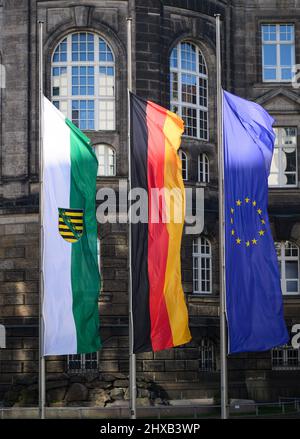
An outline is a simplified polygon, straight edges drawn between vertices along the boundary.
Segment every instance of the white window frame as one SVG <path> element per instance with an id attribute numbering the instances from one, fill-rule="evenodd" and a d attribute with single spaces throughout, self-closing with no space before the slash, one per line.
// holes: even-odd
<path id="1" fill-rule="evenodd" d="M 183 181 L 188 181 L 188 157 L 186 153 L 181 149 L 179 151 L 179 156 L 181 160 L 182 166 L 182 175 Z"/>
<path id="2" fill-rule="evenodd" d="M 99 351 L 88 354 L 73 354 L 67 355 L 67 369 L 69 373 L 84 373 L 95 372 L 99 370 Z M 92 361 L 96 361 L 96 368 L 86 368 L 87 364 Z M 71 369 L 70 364 L 73 360 L 79 363 L 80 367 L 76 368 L 72 368 Z M 87 359 L 87 355 L 92 355 L 96 357 L 96 358 L 91 359 Z"/>
<path id="3" fill-rule="evenodd" d="M 110 145 L 104 143 L 100 143 L 94 145 L 96 155 L 98 159 L 99 164 L 97 172 L 97 177 L 115 177 L 116 175 L 116 152 L 114 148 Z M 105 171 L 104 175 L 99 173 L 100 164 L 97 152 L 97 147 L 99 146 L 104 146 L 104 165 Z M 110 168 L 109 161 L 109 154 L 110 150 L 113 154 L 113 174 L 110 174 L 109 169 Z"/>
<path id="4" fill-rule="evenodd" d="M 63 112 L 68 119 L 72 121 L 72 101 L 88 100 L 94 102 L 94 130 L 83 130 L 86 131 L 114 131 L 116 128 L 116 75 L 115 56 L 113 50 L 105 38 L 93 32 L 85 31 L 77 31 L 68 34 L 60 40 L 53 51 L 51 61 L 51 101 L 67 102 L 67 113 Z M 72 95 L 72 67 L 94 67 L 94 95 Z M 72 35 L 81 33 L 92 34 L 94 37 L 94 61 L 72 61 Z M 114 95 L 112 97 L 108 96 L 101 96 L 99 91 L 100 71 L 100 67 L 111 67 L 114 69 L 113 82 Z M 67 96 L 54 96 L 53 93 L 54 82 L 53 69 L 56 67 L 67 67 Z M 113 125 L 112 129 L 100 129 L 100 112 L 99 108 L 101 101 L 112 102 L 114 107 L 113 118 Z M 107 45 L 111 51 L 113 57 L 113 61 L 100 61 L 99 56 L 99 44 L 101 38 Z M 62 61 L 54 62 L 54 57 L 57 47 L 67 38 L 67 61 Z"/>
<path id="5" fill-rule="evenodd" d="M 193 250 L 192 254 L 193 260 L 193 294 L 198 295 L 208 295 L 212 294 L 212 249 L 210 241 L 204 236 L 200 236 L 193 240 Z M 209 246 L 209 253 L 202 252 L 201 247 L 201 243 L 203 243 L 202 246 Z M 209 288 L 204 291 L 202 289 L 202 281 L 209 284 Z M 210 277 L 203 279 L 202 277 L 202 269 Z M 201 266 L 201 262 L 205 260 L 205 266 L 203 269 Z M 197 240 L 198 251 L 195 251 L 195 244 Z M 196 283 L 198 283 L 198 289 L 196 289 Z"/>
<path id="6" fill-rule="evenodd" d="M 200 153 L 198 156 L 198 182 L 203 183 L 209 183 L 210 177 L 210 164 L 208 156 L 204 153 Z M 203 179 L 200 178 L 201 173 L 202 172 L 203 177 Z M 201 167 L 202 169 L 202 171 L 201 171 Z"/>
<path id="7" fill-rule="evenodd" d="M 300 294 L 299 287 L 299 247 L 294 243 L 290 241 L 281 241 L 275 243 L 277 251 L 277 255 L 281 270 L 281 284 L 282 294 L 288 296 L 297 296 Z M 298 263 L 298 279 L 286 279 L 286 271 L 285 262 L 287 261 L 292 261 Z M 287 281 L 297 281 L 298 287 L 298 292 L 287 292 L 287 287 L 286 285 Z M 295 249 L 297 249 L 297 256 L 286 256 L 285 254 L 286 244 L 291 246 Z"/>
<path id="8" fill-rule="evenodd" d="M 215 346 L 214 343 L 208 338 L 206 337 L 201 339 L 199 349 L 199 371 L 204 372 L 215 372 L 216 370 Z"/>
<path id="9" fill-rule="evenodd" d="M 295 27 L 294 23 L 261 23 L 262 58 L 262 76 L 263 82 L 291 82 L 291 79 L 281 79 L 281 68 L 288 68 L 291 66 L 280 66 L 280 46 L 285 44 L 293 46 L 291 68 L 295 62 Z M 265 75 L 264 47 L 264 46 L 265 45 L 276 45 L 276 55 L 277 63 L 275 67 L 269 67 L 274 69 L 276 69 L 276 79 L 265 79 L 264 75 Z M 294 31 L 293 32 L 293 40 L 288 41 L 284 41 L 280 40 L 280 25 L 289 25 L 293 26 Z M 264 39 L 263 26 L 267 25 L 276 26 L 276 40 L 270 41 L 265 41 Z"/>
<path id="10" fill-rule="evenodd" d="M 300 348 L 296 349 L 289 345 L 287 345 L 278 347 L 272 349 L 271 353 L 271 357 L 272 369 L 275 370 L 299 370 L 300 368 Z M 281 359 L 282 364 L 276 364 L 278 361 L 278 356 L 282 357 L 282 361 Z M 291 364 L 296 357 L 297 364 Z M 293 359 L 289 354 L 291 354 L 291 353 L 296 355 L 293 355 Z"/>
<path id="11" fill-rule="evenodd" d="M 178 43 L 173 49 L 177 48 L 177 67 L 171 66 L 171 57 L 170 60 L 170 73 L 176 73 L 178 80 L 178 100 L 172 99 L 172 81 L 170 81 L 170 95 L 171 97 L 170 102 L 171 106 L 171 110 L 174 111 L 174 107 L 178 108 L 178 115 L 182 118 L 182 111 L 183 107 L 187 108 L 196 109 L 197 119 L 197 136 L 191 136 L 184 133 L 183 132 L 183 136 L 187 137 L 196 138 L 202 140 L 209 141 L 209 126 L 208 103 L 209 99 L 208 92 L 208 74 L 207 63 L 205 58 L 202 52 L 198 46 L 192 42 L 184 40 Z M 188 103 L 182 101 L 182 74 L 191 74 L 197 77 L 196 87 L 196 104 Z M 181 44 L 185 43 L 190 44 L 195 48 L 196 54 L 196 70 L 194 71 L 182 69 L 181 65 Z M 206 79 L 206 91 L 207 107 L 200 105 L 199 78 Z M 204 111 L 207 116 L 207 130 L 206 137 L 200 137 L 200 111 Z M 199 71 L 199 57 L 200 53 L 203 58 L 204 63 L 206 71 L 206 75 Z"/>
<path id="12" fill-rule="evenodd" d="M 297 131 L 297 127 L 291 126 L 283 126 L 279 127 L 275 127 L 273 128 L 276 135 L 276 138 L 274 147 L 274 151 L 278 149 L 278 174 L 279 184 L 273 184 L 269 183 L 269 188 L 289 188 L 298 186 L 298 169 L 297 146 L 297 138 L 298 134 Z M 289 149 L 295 148 L 296 166 L 296 170 L 294 171 L 285 172 L 285 171 L 282 167 L 284 160 L 283 155 L 285 154 L 284 149 Z M 289 136 L 284 136 L 284 129 L 294 129 L 296 132 L 296 142 L 292 145 L 284 144 L 284 139 L 289 138 Z M 295 184 L 284 184 L 286 174 L 295 175 Z M 272 173 L 272 164 L 271 166 L 270 177 L 276 173 Z M 274 154 L 273 154 L 273 161 L 275 156 Z"/>

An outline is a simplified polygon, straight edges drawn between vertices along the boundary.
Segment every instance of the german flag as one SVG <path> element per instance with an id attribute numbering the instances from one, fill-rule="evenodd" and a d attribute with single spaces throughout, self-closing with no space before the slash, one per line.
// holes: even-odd
<path id="1" fill-rule="evenodd" d="M 134 353 L 150 351 L 158 351 L 187 343 L 191 338 L 188 323 L 188 314 L 181 282 L 181 273 L 180 252 L 184 218 L 184 187 L 182 177 L 181 161 L 178 154 L 183 128 L 183 121 L 175 114 L 150 101 L 144 101 L 132 94 L 130 98 L 131 115 L 131 182 L 132 188 L 142 188 L 148 192 L 148 223 L 139 222 L 132 225 L 132 283 L 133 299 Z M 183 213 L 178 220 L 178 212 Z"/>

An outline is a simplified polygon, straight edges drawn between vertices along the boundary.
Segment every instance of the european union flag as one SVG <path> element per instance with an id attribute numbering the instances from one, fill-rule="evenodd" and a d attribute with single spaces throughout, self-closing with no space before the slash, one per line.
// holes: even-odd
<path id="1" fill-rule="evenodd" d="M 272 158 L 275 134 L 272 128 L 273 119 L 264 109 L 255 103 L 247 101 L 224 91 L 223 107 L 225 219 L 225 239 L 226 249 L 225 253 L 226 273 L 226 304 L 229 338 L 229 353 L 269 350 L 273 347 L 287 343 L 289 339 L 283 315 L 283 305 L 278 264 L 267 213 L 268 195 L 268 176 Z"/>

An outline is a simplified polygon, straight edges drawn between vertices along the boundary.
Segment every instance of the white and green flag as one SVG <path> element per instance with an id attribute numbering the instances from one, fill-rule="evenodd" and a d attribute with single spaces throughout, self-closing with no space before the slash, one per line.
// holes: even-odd
<path id="1" fill-rule="evenodd" d="M 100 283 L 97 255 L 97 229 L 95 200 L 96 190 L 96 180 L 98 163 L 89 139 L 44 97 L 43 122 L 43 209 L 42 215 L 44 240 L 43 245 L 43 265 L 44 295 L 43 308 L 44 330 L 44 355 L 57 355 L 95 352 L 100 348 L 98 302 Z"/>

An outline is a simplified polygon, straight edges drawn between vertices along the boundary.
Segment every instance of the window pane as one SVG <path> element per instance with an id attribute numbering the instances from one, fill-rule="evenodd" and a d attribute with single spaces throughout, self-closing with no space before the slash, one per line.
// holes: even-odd
<path id="1" fill-rule="evenodd" d="M 176 72 L 172 72 L 171 75 L 171 99 L 176 100 L 178 100 L 178 74 Z"/>
<path id="2" fill-rule="evenodd" d="M 280 40 L 283 41 L 293 41 L 294 37 L 294 25 L 280 25 Z"/>
<path id="3" fill-rule="evenodd" d="M 284 157 L 285 155 L 285 171 L 295 171 L 296 169 L 296 150 L 294 149 L 284 148 L 283 155 Z"/>
<path id="4" fill-rule="evenodd" d="M 276 39 L 276 25 L 262 25 L 263 40 L 266 41 L 275 41 Z"/>
<path id="5" fill-rule="evenodd" d="M 291 80 L 292 78 L 292 69 L 290 68 L 282 68 L 281 71 L 281 79 L 284 80 Z"/>
<path id="6" fill-rule="evenodd" d="M 190 108 L 184 107 L 182 109 L 182 117 L 185 123 L 185 134 L 189 136 L 196 137 L 197 137 L 197 111 L 198 110 Z"/>
<path id="7" fill-rule="evenodd" d="M 194 71 L 196 71 L 196 50 L 195 46 L 190 43 L 182 43 L 181 46 L 181 68 L 185 70 Z"/>
<path id="8" fill-rule="evenodd" d="M 297 279 L 298 277 L 298 263 L 297 261 L 293 262 L 289 261 L 287 262 L 286 263 L 286 278 L 289 279 Z"/>
<path id="9" fill-rule="evenodd" d="M 286 45 L 280 45 L 280 65 L 283 66 L 291 66 L 292 64 L 292 51 L 293 47 L 285 44 Z"/>
<path id="10" fill-rule="evenodd" d="M 171 54 L 170 61 L 170 67 L 177 68 L 178 66 L 178 51 L 177 47 L 173 49 Z"/>
<path id="11" fill-rule="evenodd" d="M 298 282 L 296 281 L 288 281 L 286 282 L 287 288 L 287 293 L 298 293 Z"/>
<path id="12" fill-rule="evenodd" d="M 276 45 L 272 45 L 268 44 L 269 45 L 264 45 L 263 49 L 264 61 L 264 66 L 276 66 L 277 62 L 276 49 Z"/>
<path id="13" fill-rule="evenodd" d="M 264 80 L 270 80 L 268 81 L 274 80 L 275 82 L 276 78 L 276 69 L 266 69 L 265 67 L 264 72 Z"/>
<path id="14" fill-rule="evenodd" d="M 196 98 L 197 100 L 196 93 L 196 87 L 197 81 L 196 76 L 188 74 L 182 74 L 182 101 L 188 103 L 196 104 L 197 103 Z"/>

